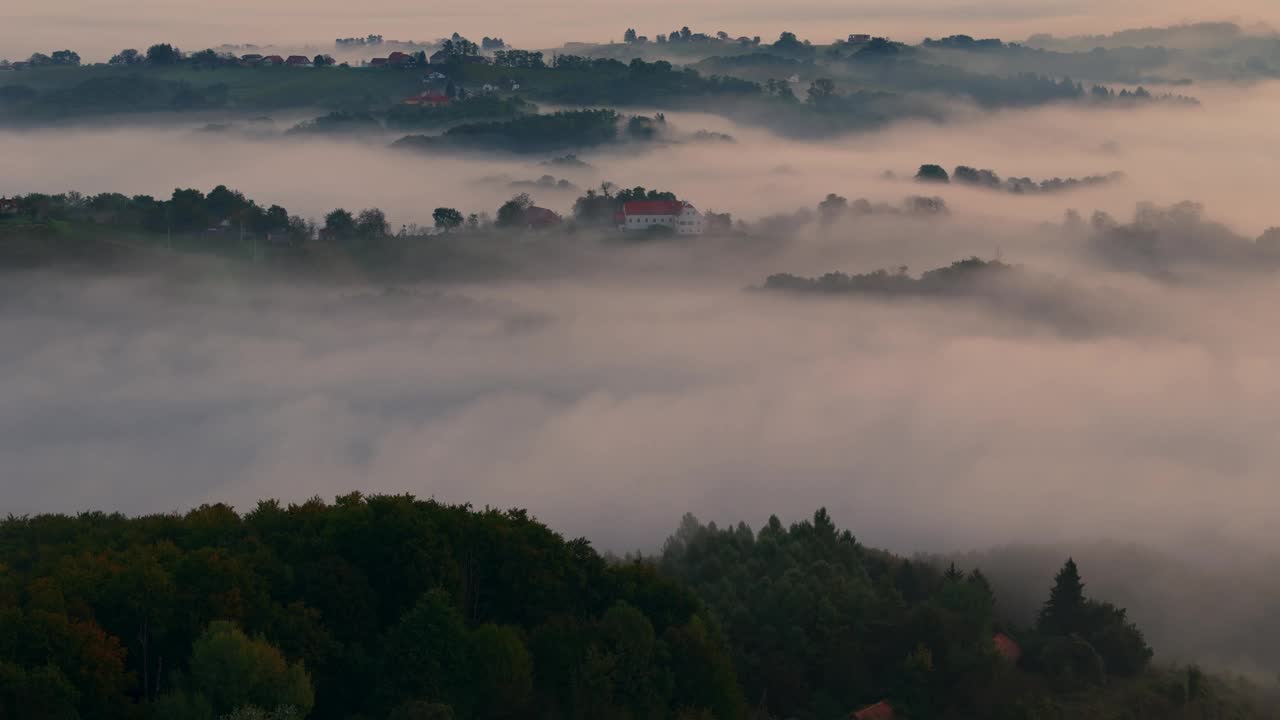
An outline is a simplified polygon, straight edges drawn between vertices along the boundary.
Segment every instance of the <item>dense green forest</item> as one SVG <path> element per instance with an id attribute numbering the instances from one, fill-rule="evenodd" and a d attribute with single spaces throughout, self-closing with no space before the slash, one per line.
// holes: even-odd
<path id="1" fill-rule="evenodd" d="M 786 528 L 774 517 L 762 528 L 705 526 L 688 516 L 656 558 L 603 557 L 585 540 L 568 540 L 520 511 L 477 510 L 409 497 L 353 495 L 286 506 L 266 500 L 244 515 L 217 504 L 184 513 L 131 518 L 99 513 L 10 518 L 0 524 L 0 718 L 627 718 L 835 718 L 882 701 L 904 718 L 1262 718 L 1275 710 L 1260 693 L 1187 667 L 1152 667 L 1151 650 L 1124 610 L 1086 596 L 1079 569 L 1069 559 L 1056 576 L 1035 625 L 1019 629 L 995 621 L 995 597 L 980 570 L 942 569 L 865 547 L 822 512 Z"/>

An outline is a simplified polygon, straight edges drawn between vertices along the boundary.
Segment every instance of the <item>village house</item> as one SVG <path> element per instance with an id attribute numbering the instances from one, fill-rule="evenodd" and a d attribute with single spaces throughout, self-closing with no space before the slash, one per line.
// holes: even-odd
<path id="1" fill-rule="evenodd" d="M 311 60 L 305 56 L 297 55 L 290 55 L 285 61 L 286 66 L 303 67 L 308 67 L 312 65 Z"/>
<path id="2" fill-rule="evenodd" d="M 388 65 L 388 58 L 382 57 L 376 57 L 368 60 L 368 65 L 374 67 L 382 67 Z"/>
<path id="3" fill-rule="evenodd" d="M 654 227 L 666 227 L 676 234 L 687 235 L 698 235 L 703 233 L 703 216 L 691 203 L 679 201 L 651 200 L 625 202 L 617 218 L 620 229 L 626 231 L 642 231 Z"/>
<path id="4" fill-rule="evenodd" d="M 262 58 L 262 64 L 277 66 L 283 65 L 285 61 L 283 57 L 278 55 L 269 55 Z"/>
<path id="5" fill-rule="evenodd" d="M 256 54 L 246 54 L 240 57 L 240 61 L 242 65 L 251 66 L 255 66 L 261 64 L 263 61 L 263 55 L 254 53 Z"/>

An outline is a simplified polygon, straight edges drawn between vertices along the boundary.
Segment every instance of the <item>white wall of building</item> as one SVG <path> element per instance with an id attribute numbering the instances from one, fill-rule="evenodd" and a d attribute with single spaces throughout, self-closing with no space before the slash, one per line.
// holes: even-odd
<path id="1" fill-rule="evenodd" d="M 681 215 L 630 215 L 624 216 L 621 228 L 626 231 L 636 231 L 645 230 L 653 226 L 660 226 L 669 227 L 678 234 L 695 235 L 703 233 L 703 216 L 691 205 L 686 205 Z"/>

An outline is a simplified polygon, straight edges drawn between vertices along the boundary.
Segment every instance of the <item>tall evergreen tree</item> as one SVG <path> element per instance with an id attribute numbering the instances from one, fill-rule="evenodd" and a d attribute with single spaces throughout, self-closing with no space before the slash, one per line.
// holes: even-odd
<path id="1" fill-rule="evenodd" d="M 1086 619 L 1087 603 L 1083 594 L 1084 586 L 1077 567 L 1072 558 L 1068 559 L 1055 577 L 1055 583 L 1045 604 L 1040 613 L 1036 627 L 1042 634 L 1063 636 L 1080 632 Z"/>

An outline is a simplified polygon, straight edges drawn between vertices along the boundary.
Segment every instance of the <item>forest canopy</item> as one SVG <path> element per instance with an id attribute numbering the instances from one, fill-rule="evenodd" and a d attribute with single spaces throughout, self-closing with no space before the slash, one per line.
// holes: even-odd
<path id="1" fill-rule="evenodd" d="M 205 505 L 183 514 L 128 517 L 98 513 L 11 518 L 0 524 L 0 707 L 6 718 L 699 718 L 834 717 L 883 701 L 903 717 L 1072 717 L 1081 700 L 1155 704 L 1171 717 L 1250 717 L 1252 701 L 1197 670 L 1154 668 L 1143 635 L 1120 608 L 1088 598 L 1074 561 L 1065 563 L 1033 628 L 1002 622 L 990 587 L 980 569 L 943 568 L 865 547 L 820 509 L 812 519 L 786 527 L 774 516 L 757 532 L 742 524 L 721 529 L 688 516 L 657 557 L 603 557 L 584 540 L 568 540 L 521 511 L 477 510 L 409 497 L 352 494 L 327 503 L 317 499 L 293 506 L 265 500 L 243 515 L 224 505 Z"/>

